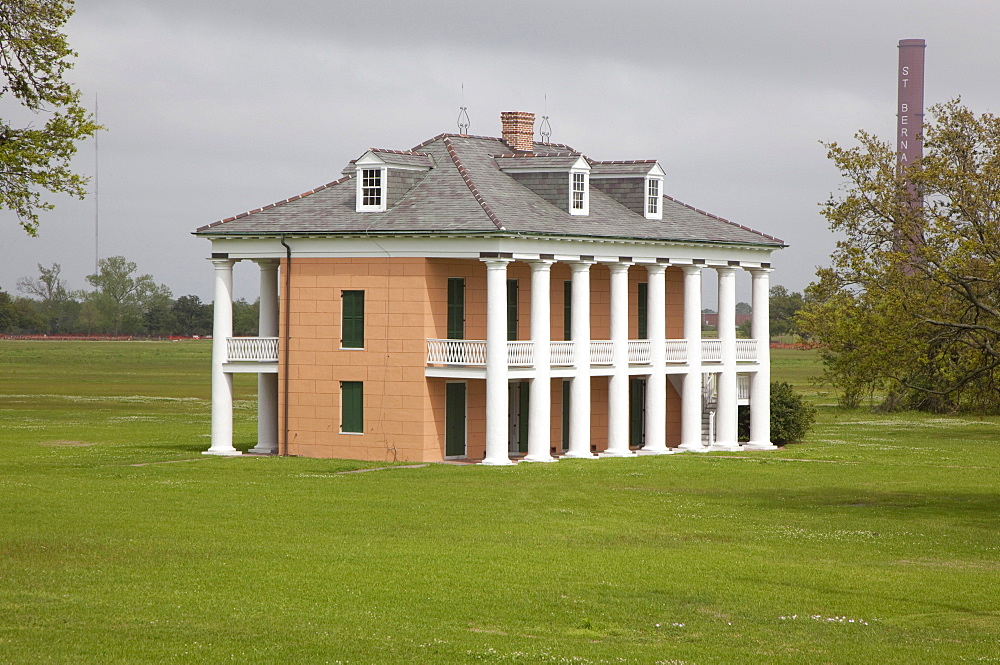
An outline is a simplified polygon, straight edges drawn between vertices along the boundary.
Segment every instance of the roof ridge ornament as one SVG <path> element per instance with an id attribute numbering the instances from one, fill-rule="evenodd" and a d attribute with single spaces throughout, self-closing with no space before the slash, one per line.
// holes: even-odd
<path id="1" fill-rule="evenodd" d="M 460 135 L 468 135 L 468 131 L 470 126 L 470 121 L 467 112 L 467 107 L 461 106 L 457 122 Z"/>
<path id="2" fill-rule="evenodd" d="M 551 143 L 551 132 L 552 134 L 551 126 L 549 122 L 549 116 L 543 114 L 539 127 L 539 133 L 542 143 L 546 144 Z"/>

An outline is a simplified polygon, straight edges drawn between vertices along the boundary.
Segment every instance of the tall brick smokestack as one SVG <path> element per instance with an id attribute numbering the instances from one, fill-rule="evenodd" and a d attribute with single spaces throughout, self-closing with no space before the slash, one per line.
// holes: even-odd
<path id="1" fill-rule="evenodd" d="M 527 112 L 509 111 L 501 113 L 502 133 L 502 138 L 512 149 L 529 152 L 533 151 L 534 118 L 534 114 Z"/>
<path id="2" fill-rule="evenodd" d="M 899 41 L 898 93 L 897 116 L 897 156 L 898 164 L 902 169 L 918 160 L 922 155 L 922 132 L 924 96 L 924 79 L 925 39 L 904 39 Z"/>

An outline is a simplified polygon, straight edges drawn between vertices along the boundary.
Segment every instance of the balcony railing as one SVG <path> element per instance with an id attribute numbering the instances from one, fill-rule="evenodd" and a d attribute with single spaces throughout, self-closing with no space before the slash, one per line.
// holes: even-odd
<path id="1" fill-rule="evenodd" d="M 722 362 L 722 347 L 721 340 L 717 339 L 704 339 L 701 341 L 702 349 L 702 362 Z"/>
<path id="2" fill-rule="evenodd" d="M 628 362 L 631 364 L 649 364 L 651 361 L 651 341 L 647 339 L 645 340 L 628 340 Z"/>
<path id="3" fill-rule="evenodd" d="M 550 344 L 550 365 L 569 366 L 574 364 L 574 343 L 571 341 L 552 341 Z"/>
<path id="4" fill-rule="evenodd" d="M 665 358 L 667 363 L 686 363 L 688 358 L 688 344 L 687 340 L 681 339 L 671 339 L 665 341 Z"/>
<path id="5" fill-rule="evenodd" d="M 486 367 L 486 342 L 482 340 L 427 339 L 427 365 L 458 365 Z M 535 364 L 534 341 L 507 341 L 507 365 L 514 367 L 529 367 Z M 571 366 L 575 364 L 574 341 L 550 341 L 550 365 L 555 366 Z M 628 360 L 629 364 L 648 365 L 652 360 L 651 340 L 627 340 Z M 613 365 L 613 343 L 608 340 L 590 340 L 590 365 Z M 669 364 L 685 364 L 688 360 L 688 340 L 680 339 L 665 340 L 665 361 Z M 741 362 L 753 362 L 757 360 L 757 340 L 739 338 L 736 342 L 736 361 Z M 702 339 L 702 362 L 717 363 L 722 361 L 722 341 L 717 339 Z M 269 357 L 259 359 L 275 361 L 277 357 L 277 338 L 230 338 L 230 359 L 235 360 L 232 343 L 237 341 L 250 343 L 270 340 L 274 344 Z M 239 360 L 259 360 L 250 352 L 241 350 Z"/>
<path id="6" fill-rule="evenodd" d="M 756 361 L 758 356 L 757 351 L 757 339 L 736 339 L 736 361 L 751 362 Z"/>
<path id="7" fill-rule="evenodd" d="M 226 339 L 227 347 L 226 362 L 278 362 L 278 337 L 229 337 Z"/>
<path id="8" fill-rule="evenodd" d="M 613 364 L 613 343 L 609 340 L 590 340 L 590 360 L 591 364 L 602 365 L 609 365 Z"/>

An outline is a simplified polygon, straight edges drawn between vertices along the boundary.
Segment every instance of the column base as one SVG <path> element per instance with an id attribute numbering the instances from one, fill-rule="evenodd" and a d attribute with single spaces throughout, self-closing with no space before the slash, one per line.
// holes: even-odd
<path id="1" fill-rule="evenodd" d="M 276 443 L 264 444 L 259 443 L 254 447 L 247 451 L 249 453 L 265 455 L 276 455 L 278 452 L 278 447 Z"/>
<path id="2" fill-rule="evenodd" d="M 637 455 L 645 456 L 652 455 L 661 455 L 674 454 L 674 450 L 666 447 L 658 449 L 651 449 L 643 448 L 635 451 Z"/>
<path id="3" fill-rule="evenodd" d="M 508 466 L 516 464 L 508 458 L 487 458 L 478 463 L 479 465 L 496 466 Z"/>
<path id="4" fill-rule="evenodd" d="M 709 446 L 702 443 L 695 444 L 681 444 L 677 447 L 676 452 L 691 452 L 700 453 L 709 452 L 710 448 Z"/>
<path id="5" fill-rule="evenodd" d="M 579 459 L 598 459 L 598 456 L 592 453 L 588 452 L 584 453 L 567 451 L 562 456 L 562 458 Z"/>
<path id="6" fill-rule="evenodd" d="M 544 463 L 557 462 L 558 460 L 550 455 L 545 455 L 547 456 L 541 457 L 526 456 L 520 461 L 527 462 L 533 462 Z"/>
<path id="7" fill-rule="evenodd" d="M 770 442 L 749 442 L 743 445 L 743 450 L 775 450 L 779 448 L 779 447 Z"/>
<path id="8" fill-rule="evenodd" d="M 208 455 L 225 456 L 240 456 L 244 453 L 234 448 L 229 450 L 224 449 L 218 450 L 214 450 L 210 449 L 202 452 L 202 454 Z"/>
<path id="9" fill-rule="evenodd" d="M 742 451 L 743 447 L 737 442 L 729 443 L 723 443 L 717 442 L 712 444 L 709 448 L 712 451 L 727 451 L 731 452 L 736 451 Z"/>
<path id="10" fill-rule="evenodd" d="M 614 451 L 610 450 L 606 450 L 598 454 L 598 457 L 635 457 L 637 452 L 630 450 Z"/>

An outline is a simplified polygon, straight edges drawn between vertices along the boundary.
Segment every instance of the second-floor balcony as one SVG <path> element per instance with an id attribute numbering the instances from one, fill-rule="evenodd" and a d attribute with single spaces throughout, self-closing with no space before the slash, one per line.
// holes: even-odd
<path id="1" fill-rule="evenodd" d="M 278 337 L 227 337 L 226 342 L 226 362 L 241 362 L 276 363 L 278 359 Z"/>
<path id="2" fill-rule="evenodd" d="M 486 367 L 486 340 L 445 339 L 427 339 L 427 364 L 474 367 Z M 507 366 L 512 367 L 530 367 L 535 364 L 534 341 L 507 341 Z M 550 341 L 550 366 L 572 366 L 581 363 L 577 356 L 577 344 L 572 341 Z M 589 340 L 589 364 L 593 366 L 609 366 L 613 364 L 614 344 L 609 340 Z M 629 365 L 648 365 L 652 363 L 653 352 L 651 339 L 627 341 L 627 355 Z M 686 364 L 688 360 L 688 339 L 667 339 L 664 348 L 664 356 L 666 364 Z M 701 339 L 702 361 L 708 363 L 722 362 L 722 341 L 717 339 Z M 757 362 L 757 340 L 739 339 L 736 343 L 736 362 Z"/>

